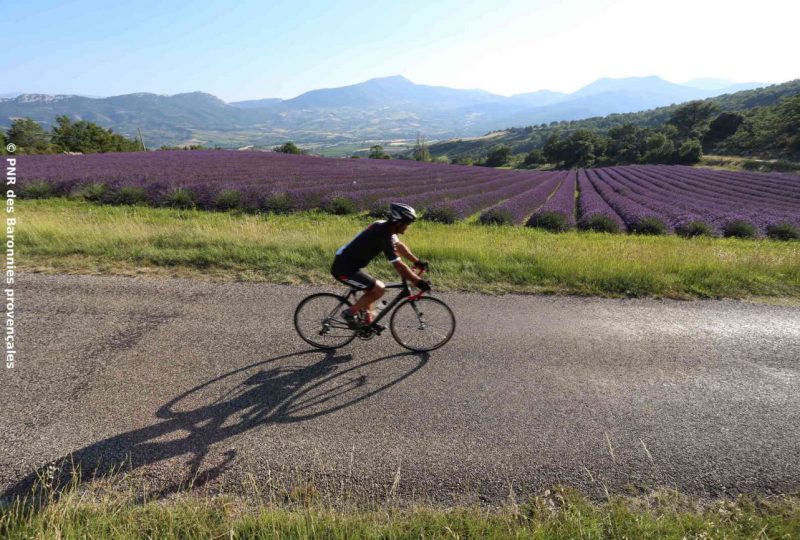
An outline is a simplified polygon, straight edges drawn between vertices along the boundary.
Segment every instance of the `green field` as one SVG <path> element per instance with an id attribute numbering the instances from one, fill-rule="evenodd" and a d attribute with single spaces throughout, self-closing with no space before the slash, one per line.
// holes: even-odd
<path id="1" fill-rule="evenodd" d="M 485 226 L 467 222 L 450 225 L 417 222 L 403 238 L 417 255 L 432 262 L 431 278 L 436 289 L 488 292 L 551 293 L 609 296 L 648 296 L 678 298 L 739 298 L 762 297 L 800 299 L 800 242 L 706 238 L 685 239 L 673 236 L 643 236 L 578 232 L 556 234 L 523 227 Z M 335 285 L 328 272 L 335 251 L 371 220 L 365 216 L 335 216 L 317 212 L 288 215 L 251 215 L 226 212 L 187 211 L 133 206 L 104 206 L 64 199 L 22 200 L 17 206 L 19 267 L 25 271 L 131 275 L 144 273 L 216 279 Z M 396 275 L 385 261 L 376 261 L 369 268 L 377 276 L 395 281 Z"/>

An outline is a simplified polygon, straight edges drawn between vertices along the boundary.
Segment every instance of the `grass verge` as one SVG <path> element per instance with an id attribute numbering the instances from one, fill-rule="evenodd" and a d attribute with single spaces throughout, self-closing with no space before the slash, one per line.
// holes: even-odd
<path id="1" fill-rule="evenodd" d="M 385 506 L 361 509 L 324 507 L 313 503 L 278 504 L 249 501 L 231 496 L 201 497 L 183 494 L 169 500 L 147 501 L 129 493 L 72 491 L 56 499 L 35 503 L 17 500 L 0 508 L 0 536 L 7 539 L 40 538 L 453 538 L 537 538 L 541 539 L 670 538 L 678 539 L 699 538 L 800 538 L 800 500 L 796 496 L 746 497 L 703 504 L 675 492 L 661 491 L 638 497 L 613 496 L 602 502 L 594 502 L 570 489 L 556 488 L 521 503 L 511 502 L 498 509 L 471 507 L 440 508 L 428 506 L 399 507 Z"/>
<path id="2" fill-rule="evenodd" d="M 800 298 L 800 243 L 762 240 L 662 237 L 569 232 L 557 234 L 520 227 L 417 222 L 403 238 L 416 254 L 432 262 L 432 277 L 436 289 L 483 292 L 556 293 L 608 296 L 651 296 L 676 298 L 765 297 Z M 335 251 L 369 222 L 369 218 L 311 213 L 287 215 L 246 215 L 233 213 L 158 209 L 141 206 L 107 206 L 58 198 L 18 201 L 16 238 L 21 270 L 31 271 L 126 275 L 148 273 L 217 279 L 293 283 L 334 284 L 328 272 Z M 368 270 L 383 279 L 396 280 L 396 273 L 382 260 Z"/>

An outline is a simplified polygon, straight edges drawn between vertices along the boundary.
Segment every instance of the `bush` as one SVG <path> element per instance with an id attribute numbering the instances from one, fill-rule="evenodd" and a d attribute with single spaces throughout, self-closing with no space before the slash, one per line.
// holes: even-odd
<path id="1" fill-rule="evenodd" d="M 131 205 L 147 202 L 147 192 L 145 188 L 133 186 L 124 186 L 114 190 L 107 190 L 103 195 L 101 201 L 107 203 L 121 205 Z"/>
<path id="2" fill-rule="evenodd" d="M 691 164 L 698 163 L 702 157 L 702 147 L 701 142 L 697 139 L 688 139 L 678 148 L 678 162 L 685 164 Z"/>
<path id="3" fill-rule="evenodd" d="M 700 236 L 714 236 L 714 229 L 708 224 L 699 220 L 693 220 L 679 225 L 675 229 L 675 233 L 680 236 L 688 238 Z"/>
<path id="4" fill-rule="evenodd" d="M 336 215 L 347 215 L 356 213 L 358 210 L 356 203 L 348 197 L 341 196 L 331 197 L 323 206 L 323 209 L 327 212 Z"/>
<path id="5" fill-rule="evenodd" d="M 290 213 L 295 209 L 295 200 L 287 193 L 274 193 L 264 199 L 263 207 L 265 211 L 280 214 Z"/>
<path id="6" fill-rule="evenodd" d="M 554 232 L 562 232 L 568 230 L 570 227 L 566 216 L 559 212 L 542 212 L 544 213 L 535 214 L 530 218 L 525 226 L 541 228 Z"/>
<path id="7" fill-rule="evenodd" d="M 51 197 L 55 195 L 55 187 L 49 182 L 43 180 L 39 181 L 27 182 L 22 185 L 20 191 L 20 196 L 23 198 L 27 198 L 34 199 Z"/>
<path id="8" fill-rule="evenodd" d="M 667 233 L 667 228 L 663 221 L 653 216 L 649 216 L 641 219 L 631 225 L 630 230 L 632 233 L 646 235 L 663 235 Z"/>
<path id="9" fill-rule="evenodd" d="M 484 225 L 514 225 L 514 218 L 511 212 L 506 209 L 496 208 L 492 208 L 481 214 L 479 218 L 479 222 Z"/>
<path id="10" fill-rule="evenodd" d="M 102 183 L 93 183 L 82 186 L 73 192 L 73 196 L 79 198 L 92 202 L 102 202 L 108 191 L 108 187 Z"/>
<path id="11" fill-rule="evenodd" d="M 619 227 L 618 223 L 608 216 L 604 214 L 595 214 L 582 219 L 577 226 L 582 230 L 600 232 L 615 233 L 619 232 Z"/>
<path id="12" fill-rule="evenodd" d="M 224 189 L 218 193 L 214 199 L 213 205 L 215 209 L 223 211 L 240 208 L 242 201 L 242 197 L 239 191 L 232 189 Z"/>
<path id="13" fill-rule="evenodd" d="M 176 187 L 163 198 L 162 203 L 165 206 L 182 209 L 191 209 L 195 207 L 195 201 L 192 193 L 188 188 Z"/>
<path id="14" fill-rule="evenodd" d="M 796 240 L 800 239 L 800 229 L 797 227 L 789 223 L 770 224 L 767 228 L 767 236 L 772 239 L 785 241 L 792 240 Z"/>
<path id="15" fill-rule="evenodd" d="M 723 237 L 752 238 L 756 237 L 757 233 L 755 226 L 744 220 L 732 220 L 725 225 L 723 233 Z"/>
<path id="16" fill-rule="evenodd" d="M 438 205 L 427 208 L 423 214 L 422 219 L 435 222 L 450 224 L 454 223 L 458 220 L 458 216 L 453 209 L 442 205 Z"/>

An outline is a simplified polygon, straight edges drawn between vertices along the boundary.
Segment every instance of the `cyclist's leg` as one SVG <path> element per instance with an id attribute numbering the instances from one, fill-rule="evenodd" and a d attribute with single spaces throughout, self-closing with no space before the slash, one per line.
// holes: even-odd
<path id="1" fill-rule="evenodd" d="M 370 289 L 365 291 L 362 295 L 351 308 L 352 313 L 358 313 L 359 310 L 366 310 L 370 315 L 370 322 L 371 320 L 371 315 L 373 308 L 373 303 L 382 297 L 385 292 L 385 284 L 379 280 L 374 280 L 374 284 Z"/>
<path id="2" fill-rule="evenodd" d="M 360 297 L 350 309 L 352 314 L 356 314 L 363 309 L 371 312 L 373 303 L 382 297 L 385 291 L 385 286 L 383 282 L 372 277 L 362 269 L 354 269 L 349 268 L 337 257 L 334 262 L 331 269 L 331 273 L 337 281 L 363 292 Z"/>

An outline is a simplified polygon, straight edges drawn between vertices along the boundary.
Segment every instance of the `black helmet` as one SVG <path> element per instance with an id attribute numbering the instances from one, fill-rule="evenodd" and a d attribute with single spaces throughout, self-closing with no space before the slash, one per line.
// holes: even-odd
<path id="1" fill-rule="evenodd" d="M 410 206 L 403 203 L 390 203 L 390 212 L 389 221 L 394 222 L 412 222 L 416 220 L 416 211 Z"/>

